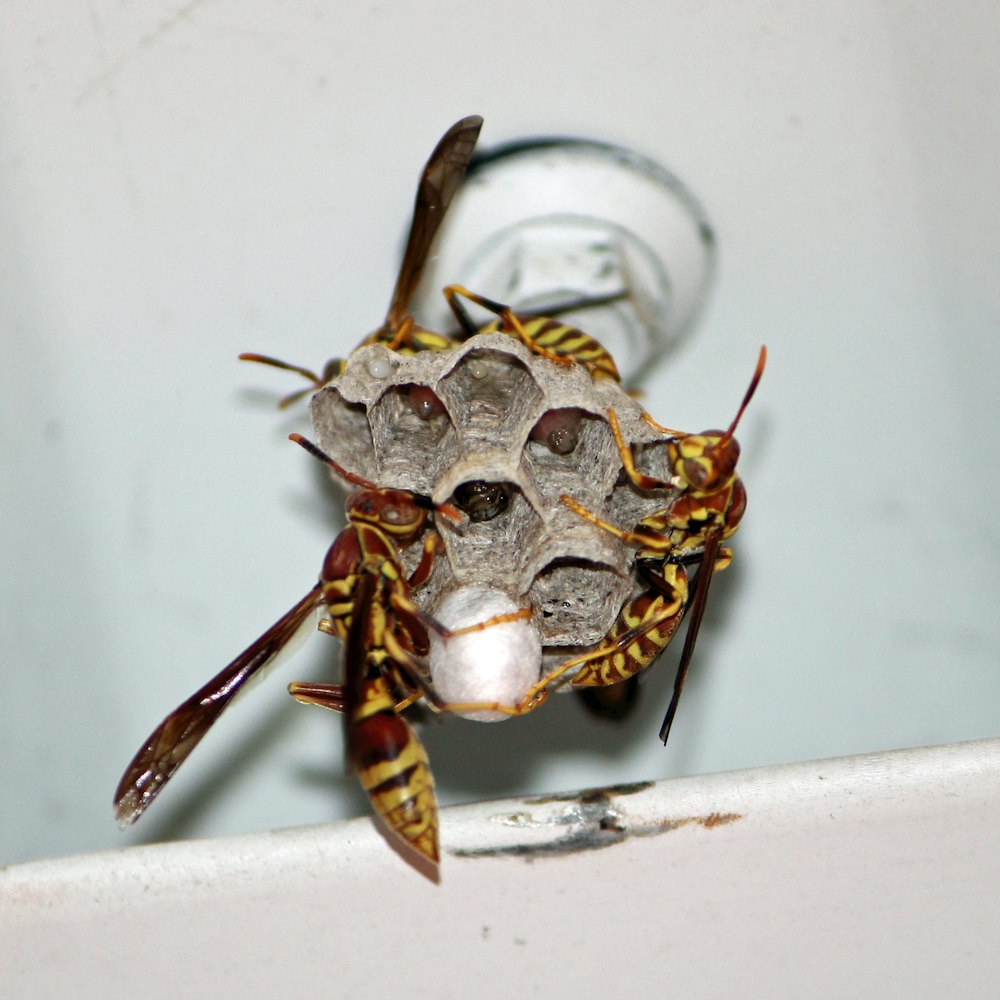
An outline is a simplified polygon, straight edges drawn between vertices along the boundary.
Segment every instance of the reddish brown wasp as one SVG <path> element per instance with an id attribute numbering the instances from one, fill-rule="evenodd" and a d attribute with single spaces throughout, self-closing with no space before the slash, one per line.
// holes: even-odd
<path id="1" fill-rule="evenodd" d="M 382 488 L 343 469 L 299 435 L 291 437 L 357 488 L 347 505 L 348 526 L 336 537 L 324 560 L 318 583 L 263 635 L 166 718 L 147 739 L 126 770 L 115 793 L 114 806 L 119 825 L 129 825 L 139 817 L 246 683 L 273 663 L 278 653 L 325 608 L 322 630 L 345 640 L 344 685 L 292 684 L 289 691 L 298 699 L 346 713 L 349 755 L 377 813 L 398 839 L 436 864 L 438 859 L 437 812 L 433 781 L 422 743 L 398 713 L 426 692 L 421 661 L 428 651 L 428 627 L 447 637 L 453 634 L 421 611 L 410 598 L 410 590 L 428 580 L 441 538 L 428 523 L 430 513 L 460 519 L 457 510 L 406 491 Z M 423 552 L 417 567 L 407 578 L 399 551 L 423 537 Z M 494 619 L 479 627 L 527 615 L 526 611 Z"/>

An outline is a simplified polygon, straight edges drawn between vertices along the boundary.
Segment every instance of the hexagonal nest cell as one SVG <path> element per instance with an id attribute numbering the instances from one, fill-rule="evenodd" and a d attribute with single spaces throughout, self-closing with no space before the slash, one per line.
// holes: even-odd
<path id="1" fill-rule="evenodd" d="M 482 585 L 502 590 L 522 606 L 530 606 L 544 646 L 588 646 L 601 641 L 634 589 L 634 547 L 569 508 L 559 497 L 567 494 L 596 516 L 626 531 L 673 499 L 673 490 L 640 491 L 622 473 L 622 461 L 607 419 L 607 409 L 614 408 L 624 437 L 644 471 L 667 478 L 665 436 L 642 418 L 642 408 L 611 378 L 594 379 L 583 365 L 558 364 L 535 353 L 518 340 L 504 333 L 480 333 L 448 350 L 402 355 L 375 344 L 354 351 L 343 373 L 313 396 L 312 413 L 318 445 L 344 466 L 382 486 L 406 489 L 456 506 L 468 515 L 459 525 L 439 516 L 437 527 L 444 540 L 447 558 L 439 560 L 431 580 L 414 591 L 413 598 L 432 615 L 444 594 L 459 586 Z M 404 553 L 404 562 L 416 564 L 413 551 Z"/>

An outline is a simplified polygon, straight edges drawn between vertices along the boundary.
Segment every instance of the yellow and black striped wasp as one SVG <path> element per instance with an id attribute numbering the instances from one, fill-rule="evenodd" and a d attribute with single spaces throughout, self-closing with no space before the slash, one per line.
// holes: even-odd
<path id="1" fill-rule="evenodd" d="M 736 472 L 740 449 L 733 434 L 759 383 L 766 363 L 766 349 L 762 347 L 755 372 L 734 420 L 726 431 L 712 430 L 699 434 L 681 434 L 651 423 L 673 436 L 666 442 L 671 476 L 666 482 L 638 471 L 613 409 L 608 411 L 609 424 L 627 476 L 642 491 L 671 491 L 673 497 L 665 507 L 642 519 L 632 530 L 623 530 L 597 516 L 568 495 L 561 498 L 575 513 L 637 548 L 636 574 L 644 589 L 625 604 L 605 638 L 587 652 L 564 661 L 531 686 L 517 705 L 453 705 L 451 709 L 465 711 L 483 708 L 515 715 L 534 710 L 546 700 L 549 692 L 571 669 L 578 668 L 571 682 L 575 689 L 603 688 L 632 680 L 662 653 L 687 615 L 690 619 L 673 692 L 659 735 L 666 743 L 693 654 L 713 574 L 731 563 L 732 552 L 721 544 L 736 531 L 746 508 L 746 490 Z M 694 594 L 690 592 L 689 569 L 698 568 Z"/>
<path id="2" fill-rule="evenodd" d="M 296 699 L 346 713 L 348 754 L 377 814 L 397 839 L 435 864 L 438 860 L 437 811 L 432 774 L 421 741 L 399 713 L 427 691 L 421 662 L 428 650 L 428 627 L 446 637 L 455 635 L 417 607 L 409 593 L 429 578 L 441 538 L 429 523 L 430 514 L 461 519 L 455 508 L 403 490 L 382 488 L 347 471 L 298 434 L 290 436 L 358 489 L 347 503 L 347 524 L 327 551 L 317 584 L 266 632 L 174 711 L 152 732 L 125 771 L 114 795 L 115 816 L 122 827 L 135 822 L 239 692 L 272 663 L 284 647 L 322 612 L 321 630 L 345 640 L 344 677 L 341 685 L 295 683 L 288 688 Z M 401 550 L 422 539 L 422 553 L 416 569 L 407 576 L 400 557 Z M 495 620 L 527 616 L 527 611 Z"/>
<path id="3" fill-rule="evenodd" d="M 452 337 L 456 340 L 464 340 L 474 335 L 501 332 L 520 340 L 529 350 L 556 363 L 567 364 L 582 364 L 594 378 L 606 377 L 620 382 L 621 378 L 614 360 L 608 351 L 595 339 L 581 330 L 552 317 L 533 314 L 518 314 L 509 306 L 468 290 L 462 285 L 454 284 L 444 288 L 444 295 L 460 326 L 460 332 Z M 604 304 L 617 299 L 618 295 L 583 299 L 551 307 L 552 313 L 567 312 L 578 308 Z M 499 317 L 482 326 L 475 326 L 460 299 L 467 299 Z"/>
<path id="4" fill-rule="evenodd" d="M 445 287 L 444 295 L 461 328 L 452 338 L 457 342 L 479 335 L 503 333 L 518 340 L 534 353 L 555 363 L 567 365 L 580 364 L 595 378 L 610 378 L 620 383 L 619 372 L 612 356 L 597 340 L 579 329 L 551 316 L 516 313 L 512 308 L 456 284 Z M 568 455 L 577 445 L 584 415 L 582 410 L 574 407 L 552 409 L 543 414 L 530 432 L 531 439 L 542 442 L 555 454 Z M 599 305 L 616 300 L 618 295 L 578 300 L 554 306 L 550 311 L 554 313 Z M 463 298 L 497 315 L 497 319 L 480 326 L 475 324 L 462 303 Z"/>
<path id="5" fill-rule="evenodd" d="M 721 544 L 735 533 L 746 509 L 746 490 L 736 471 L 740 450 L 733 433 L 755 393 L 766 364 L 766 348 L 762 347 L 753 377 L 733 421 L 726 431 L 711 430 L 698 434 L 679 434 L 662 427 L 646 414 L 646 420 L 672 436 L 666 444 L 671 477 L 667 482 L 638 471 L 631 451 L 621 433 L 614 410 L 608 410 L 609 423 L 627 476 L 642 491 L 680 490 L 666 507 L 642 519 L 632 530 L 624 531 L 594 515 L 568 496 L 561 497 L 576 513 L 637 548 L 636 574 L 649 588 L 625 605 L 603 644 L 584 659 L 585 665 L 572 680 L 575 687 L 611 685 L 635 676 L 660 655 L 687 614 L 690 618 L 671 700 L 659 734 L 666 743 L 692 658 L 713 575 L 730 564 L 733 551 Z M 688 569 L 695 565 L 699 571 L 693 596 L 689 592 Z"/>

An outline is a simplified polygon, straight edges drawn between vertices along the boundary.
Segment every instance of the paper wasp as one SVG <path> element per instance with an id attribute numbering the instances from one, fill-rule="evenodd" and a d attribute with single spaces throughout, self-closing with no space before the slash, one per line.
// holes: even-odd
<path id="1" fill-rule="evenodd" d="M 746 509 L 746 490 L 736 471 L 740 448 L 733 434 L 761 379 L 766 362 L 766 348 L 762 347 L 753 377 L 733 421 L 726 431 L 712 430 L 699 434 L 676 435 L 666 442 L 672 478 L 665 482 L 637 471 L 631 451 L 621 433 L 614 410 L 608 410 L 608 418 L 627 476 L 640 490 L 653 491 L 676 488 L 682 492 L 664 508 L 644 518 L 632 531 L 623 531 L 601 519 L 567 496 L 562 498 L 575 512 L 637 548 L 636 563 L 638 575 L 650 588 L 625 606 L 605 641 L 610 653 L 592 655 L 573 679 L 574 686 L 613 684 L 634 675 L 650 664 L 666 646 L 687 612 L 690 617 L 672 697 L 658 735 L 666 743 L 694 650 L 713 574 L 729 565 L 733 553 L 721 543 L 735 533 Z M 694 595 L 690 598 L 687 569 L 694 564 L 699 568 Z"/>
<path id="2" fill-rule="evenodd" d="M 721 544 L 736 531 L 746 508 L 746 490 L 735 472 L 740 450 L 734 432 L 760 381 L 766 361 L 766 349 L 762 347 L 755 372 L 736 415 L 726 431 L 712 430 L 699 434 L 681 434 L 659 427 L 674 436 L 666 444 L 672 476 L 666 482 L 638 471 L 613 409 L 608 411 L 609 424 L 627 476 L 641 491 L 681 490 L 665 507 L 642 519 L 632 530 L 623 530 L 597 516 L 568 495 L 560 498 L 577 514 L 637 548 L 636 572 L 645 589 L 625 604 L 604 640 L 587 652 L 564 661 L 529 688 L 516 706 L 481 706 L 515 715 L 533 710 L 545 701 L 550 690 L 573 668 L 579 668 L 570 683 L 576 688 L 602 688 L 629 680 L 651 664 L 667 646 L 686 615 L 690 618 L 670 704 L 658 735 L 666 743 L 693 654 L 713 574 L 731 563 L 732 551 Z M 695 590 L 690 594 L 689 569 L 697 566 Z M 462 711 L 480 706 L 461 706 Z"/>
<path id="3" fill-rule="evenodd" d="M 556 363 L 569 364 L 580 363 L 595 377 L 606 377 L 621 381 L 618 369 L 611 355 L 598 341 L 582 331 L 551 317 L 515 313 L 511 307 L 470 291 L 463 286 L 455 284 L 444 288 L 444 295 L 461 328 L 462 333 L 454 335 L 456 340 L 464 340 L 477 334 L 501 332 L 518 339 L 534 352 Z M 475 326 L 459 299 L 466 299 L 497 315 L 498 319 L 479 327 Z M 619 296 L 605 296 L 553 307 L 552 313 L 611 301 Z"/>
<path id="4" fill-rule="evenodd" d="M 113 798 L 116 818 L 123 827 L 136 821 L 226 708 L 249 681 L 274 662 L 281 650 L 325 608 L 321 630 L 345 640 L 344 685 L 292 683 L 289 689 L 296 699 L 345 712 L 347 720 L 349 756 L 375 810 L 395 837 L 436 864 L 438 858 L 436 798 L 426 754 L 416 734 L 398 713 L 427 692 L 421 662 L 428 650 L 428 627 L 447 637 L 466 630 L 449 631 L 414 605 L 409 592 L 428 580 L 441 538 L 427 522 L 431 513 L 459 520 L 456 509 L 403 490 L 382 488 L 342 468 L 298 434 L 290 436 L 358 489 L 347 503 L 347 524 L 326 553 L 318 583 L 266 632 L 168 716 L 147 739 L 125 771 Z M 422 553 L 416 569 L 407 577 L 399 552 L 423 537 Z M 527 611 L 497 618 L 474 628 L 527 615 Z"/>

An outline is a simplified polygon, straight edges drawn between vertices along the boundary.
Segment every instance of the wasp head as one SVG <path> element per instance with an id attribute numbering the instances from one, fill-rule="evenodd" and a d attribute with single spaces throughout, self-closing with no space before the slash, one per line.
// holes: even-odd
<path id="1" fill-rule="evenodd" d="M 696 495 L 714 493 L 727 487 L 734 481 L 740 450 L 738 442 L 731 436 L 720 430 L 711 430 L 700 434 L 684 436 L 670 441 L 667 446 L 670 463 L 676 482 L 679 487 Z"/>
<path id="2" fill-rule="evenodd" d="M 424 528 L 430 508 L 419 503 L 418 497 L 408 491 L 393 489 L 366 489 L 355 493 L 347 503 L 347 518 L 354 524 L 362 523 L 372 525 L 404 544 L 417 537 Z"/>

